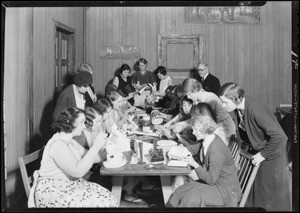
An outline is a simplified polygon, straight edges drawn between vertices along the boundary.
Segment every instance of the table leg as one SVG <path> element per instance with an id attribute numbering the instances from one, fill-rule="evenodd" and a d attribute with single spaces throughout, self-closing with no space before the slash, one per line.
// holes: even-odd
<path id="1" fill-rule="evenodd" d="M 162 189 L 164 201 L 165 205 L 166 204 L 170 197 L 173 191 L 172 188 L 171 177 L 169 176 L 160 176 Z"/>
<path id="2" fill-rule="evenodd" d="M 121 200 L 122 188 L 124 176 L 113 176 L 112 191 L 111 191 L 112 193 L 116 198 L 119 204 L 120 207 L 121 203 Z"/>

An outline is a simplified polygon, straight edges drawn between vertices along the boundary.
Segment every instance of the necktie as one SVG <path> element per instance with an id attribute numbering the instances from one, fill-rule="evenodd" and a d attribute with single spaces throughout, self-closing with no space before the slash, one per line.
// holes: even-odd
<path id="1" fill-rule="evenodd" d="M 201 80 L 201 84 L 204 80 L 204 77 L 201 77 L 200 82 Z"/>
<path id="2" fill-rule="evenodd" d="M 239 124 L 239 128 L 240 128 L 245 131 L 244 121 L 243 114 L 242 110 L 238 110 L 239 120 L 240 118 Z"/>
<path id="3" fill-rule="evenodd" d="M 204 154 L 204 146 L 202 145 L 200 152 L 200 162 L 203 167 L 204 164 L 204 157 L 205 159 Z"/>

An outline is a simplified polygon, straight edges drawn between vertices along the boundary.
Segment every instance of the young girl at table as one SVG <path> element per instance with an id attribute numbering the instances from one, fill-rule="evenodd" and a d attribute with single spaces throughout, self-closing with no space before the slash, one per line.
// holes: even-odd
<path id="1" fill-rule="evenodd" d="M 232 118 L 224 107 L 219 97 L 213 93 L 212 92 L 208 92 L 203 89 L 201 83 L 199 82 L 195 79 L 191 78 L 188 78 L 183 81 L 182 85 L 182 89 L 185 94 L 194 101 L 194 105 L 200 102 L 204 102 L 209 104 L 214 112 L 217 124 L 219 127 L 218 134 L 222 139 L 227 146 L 228 144 L 231 136 L 236 133 L 235 123 L 234 122 Z M 185 123 L 180 123 L 175 125 L 174 130 L 175 131 L 183 131 L 181 130 L 185 128 L 190 124 L 187 122 Z"/>
<path id="2" fill-rule="evenodd" d="M 238 135 L 243 136 L 242 140 L 249 143 L 251 147 L 250 152 L 254 155 L 251 162 L 255 165 L 261 164 L 260 166 L 246 204 L 246 206 L 255 207 L 261 207 L 268 211 L 291 211 L 291 200 L 288 180 L 286 154 L 286 149 L 287 137 L 274 115 L 261 103 L 249 96 L 244 94 L 244 89 L 239 85 L 235 83 L 225 83 L 220 89 L 219 95 L 226 109 L 230 112 L 234 111 L 235 116 L 237 117 Z"/>
<path id="3" fill-rule="evenodd" d="M 45 147 L 42 158 L 40 168 L 36 173 L 39 177 L 35 180 L 29 196 L 29 203 L 31 208 L 33 203 L 37 207 L 117 207 L 118 204 L 114 196 L 106 189 L 98 184 L 87 181 L 82 178 L 93 164 L 101 161 L 99 151 L 106 145 L 107 135 L 104 133 L 99 133 L 94 139 L 89 150 L 85 149 L 73 139 L 76 136 L 80 135 L 85 128 L 85 115 L 83 111 L 77 108 L 71 107 L 67 107 L 57 116 L 52 125 L 53 129 L 57 132 L 48 142 Z"/>
<path id="4" fill-rule="evenodd" d="M 125 177 L 123 185 L 123 197 L 126 201 L 138 203 L 145 202 L 140 198 L 136 192 L 135 194 L 135 187 L 142 181 L 142 177 L 138 176 L 138 177 L 129 176 L 131 177 Z M 99 99 L 96 103 L 94 107 L 104 112 L 104 124 L 106 129 L 110 134 L 112 128 L 115 124 L 115 121 L 112 119 L 111 112 L 114 112 L 112 104 L 106 99 Z M 120 140 L 118 141 L 124 141 L 129 138 L 124 138 Z M 125 135 L 122 136 L 126 137 Z"/>
<path id="5" fill-rule="evenodd" d="M 173 118 L 165 124 L 164 125 L 163 127 L 168 129 L 172 131 L 175 125 L 175 124 L 189 120 L 191 118 L 190 113 L 190 111 L 193 105 L 193 100 L 189 98 L 187 97 L 189 96 L 185 96 L 181 98 L 180 103 L 180 113 Z M 195 138 L 191 131 L 191 129 L 187 127 L 187 128 L 181 131 L 180 136 L 180 137 L 186 139 L 180 142 L 189 142 L 189 141 L 193 143 L 195 140 Z"/>
<path id="6" fill-rule="evenodd" d="M 123 124 L 129 119 L 129 113 L 134 112 L 134 111 L 136 108 L 129 103 L 118 91 L 112 91 L 108 96 L 109 101 L 111 102 L 113 106 L 113 110 L 116 111 L 115 115 L 114 120 L 118 127 L 122 129 Z"/>
<path id="7" fill-rule="evenodd" d="M 206 115 L 200 115 L 192 118 L 192 125 L 193 133 L 196 137 L 199 144 L 203 140 L 199 158 L 200 158 L 200 162 L 196 162 L 192 156 L 192 155 L 187 156 L 186 161 L 193 169 L 189 175 L 190 181 L 185 183 L 177 188 L 171 196 L 165 207 L 202 207 L 213 206 L 236 207 L 241 197 L 241 190 L 237 176 L 237 171 L 232 156 L 228 147 L 224 143 L 220 137 L 214 134 L 214 132 L 218 126 L 210 116 Z"/>

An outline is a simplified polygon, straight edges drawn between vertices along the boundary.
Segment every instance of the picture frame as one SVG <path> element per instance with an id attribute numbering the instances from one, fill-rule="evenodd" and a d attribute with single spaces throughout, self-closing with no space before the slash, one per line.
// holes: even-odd
<path id="1" fill-rule="evenodd" d="M 184 7 L 184 24 L 198 24 L 221 25 L 225 24 L 234 25 L 261 25 L 260 6 L 227 6 L 225 7 Z"/>

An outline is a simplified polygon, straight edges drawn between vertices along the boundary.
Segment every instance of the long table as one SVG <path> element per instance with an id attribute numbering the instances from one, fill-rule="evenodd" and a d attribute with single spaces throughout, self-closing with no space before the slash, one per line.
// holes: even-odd
<path id="1" fill-rule="evenodd" d="M 165 205 L 172 193 L 172 188 L 171 177 L 178 175 L 188 175 L 191 171 L 190 167 L 168 167 L 166 164 L 162 164 L 153 168 L 145 168 L 144 165 L 138 164 L 130 164 L 132 155 L 133 155 L 133 151 L 123 152 L 127 159 L 127 163 L 123 167 L 117 168 L 107 168 L 103 166 L 101 167 L 100 172 L 101 175 L 107 175 L 112 176 L 113 180 L 112 187 L 112 193 L 117 199 L 120 205 L 121 201 L 122 186 L 123 184 L 124 176 L 160 176 L 161 183 L 164 201 Z"/>

